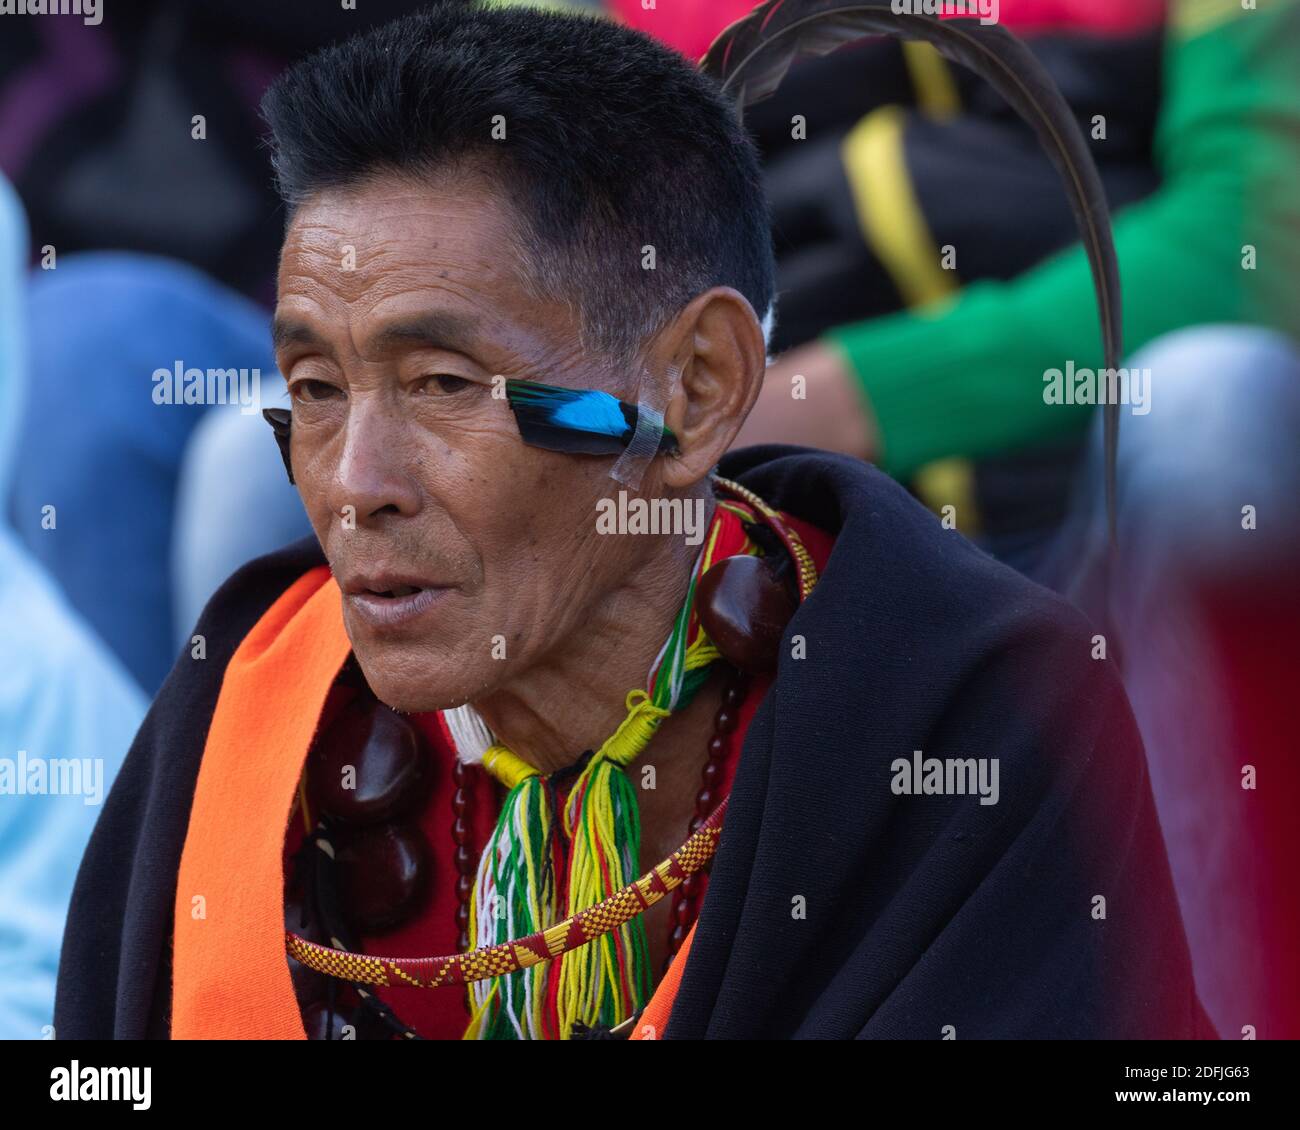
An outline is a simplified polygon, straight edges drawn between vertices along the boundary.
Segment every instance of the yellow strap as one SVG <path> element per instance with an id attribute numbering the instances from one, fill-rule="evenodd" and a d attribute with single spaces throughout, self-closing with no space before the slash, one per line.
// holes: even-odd
<path id="1" fill-rule="evenodd" d="M 942 269 L 939 253 L 915 196 L 905 164 L 903 146 L 905 116 L 900 106 L 883 106 L 865 116 L 847 135 L 842 144 L 842 157 L 864 237 L 890 275 L 908 307 L 920 306 L 952 297 L 960 286 L 955 272 Z"/>
<path id="2" fill-rule="evenodd" d="M 968 537 L 974 537 L 981 529 L 981 519 L 977 502 L 974 477 L 974 465 L 967 458 L 954 457 L 934 461 L 923 466 L 913 475 L 912 486 L 928 508 L 941 517 L 944 505 L 954 506 L 956 529 Z"/>
<path id="3" fill-rule="evenodd" d="M 940 119 L 953 117 L 960 112 L 961 102 L 954 76 L 946 61 L 933 44 L 917 40 L 905 40 L 902 44 L 903 55 L 917 98 L 918 107 L 929 116 Z"/>

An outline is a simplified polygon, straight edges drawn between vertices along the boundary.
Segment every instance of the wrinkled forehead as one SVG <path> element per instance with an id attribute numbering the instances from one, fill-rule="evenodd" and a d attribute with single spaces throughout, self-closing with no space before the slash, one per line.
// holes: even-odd
<path id="1" fill-rule="evenodd" d="M 423 278 L 446 280 L 444 285 L 523 291 L 523 265 L 516 217 L 493 183 L 479 176 L 448 174 L 426 181 L 392 175 L 379 175 L 357 184 L 322 190 L 295 206 L 281 250 L 279 282 L 281 295 L 293 292 L 301 283 L 327 282 L 343 296 L 355 296 L 377 287 L 409 286 Z"/>
<path id="2" fill-rule="evenodd" d="M 545 299 L 524 284 L 526 270 L 512 210 L 481 176 L 441 176 L 427 183 L 396 176 L 378 177 L 358 185 L 323 190 L 298 205 L 290 221 L 281 253 L 275 326 L 278 348 L 308 337 L 346 339 L 365 357 L 376 344 L 391 348 L 419 340 L 441 344 L 454 351 L 485 353 L 484 362 L 495 360 L 494 350 L 509 356 L 538 358 L 582 337 L 571 306 Z"/>

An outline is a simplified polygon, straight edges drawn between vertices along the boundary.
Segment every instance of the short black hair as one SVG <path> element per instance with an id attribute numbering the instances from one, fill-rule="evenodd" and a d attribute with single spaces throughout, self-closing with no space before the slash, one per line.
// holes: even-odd
<path id="1" fill-rule="evenodd" d="M 289 209 L 319 190 L 351 186 L 384 171 L 428 177 L 465 159 L 496 158 L 487 166 L 513 204 L 526 264 L 524 282 L 534 293 L 576 304 L 590 344 L 621 360 L 631 360 L 640 344 L 709 286 L 729 285 L 745 296 L 768 329 L 775 285 L 770 225 L 757 151 L 726 94 L 682 56 L 644 35 L 599 16 L 524 8 L 487 8 L 446 1 L 319 51 L 285 70 L 262 100 L 280 193 Z M 643 247 L 654 247 L 655 270 L 643 268 Z M 506 126 L 504 140 L 493 138 L 493 124 Z"/>

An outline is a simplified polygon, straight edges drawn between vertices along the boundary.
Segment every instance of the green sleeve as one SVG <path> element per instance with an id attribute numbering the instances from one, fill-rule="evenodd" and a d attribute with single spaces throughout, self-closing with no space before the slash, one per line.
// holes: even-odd
<path id="1" fill-rule="evenodd" d="M 1293 191 L 1300 172 L 1291 139 L 1300 135 L 1300 78 L 1295 41 L 1297 7 L 1293 0 L 1259 0 L 1258 10 L 1242 10 L 1237 0 L 1225 0 L 1211 26 L 1177 27 L 1177 9 L 1166 49 L 1166 80 L 1155 151 L 1163 183 L 1153 195 L 1116 217 L 1115 238 L 1121 269 L 1125 346 L 1130 352 L 1167 331 L 1216 321 L 1262 323 L 1288 329 L 1287 293 L 1300 268 L 1300 195 Z M 1092 408 L 1044 403 L 1044 373 L 1049 369 L 1103 365 L 1095 295 L 1086 256 L 1077 245 L 1011 281 L 973 283 L 947 305 L 836 328 L 823 339 L 843 351 L 871 403 L 881 434 L 880 463 L 902 479 L 928 461 L 951 456 L 980 457 L 1078 431 L 1085 426 Z M 1247 244 L 1255 247 L 1256 269 L 1244 267 Z"/>

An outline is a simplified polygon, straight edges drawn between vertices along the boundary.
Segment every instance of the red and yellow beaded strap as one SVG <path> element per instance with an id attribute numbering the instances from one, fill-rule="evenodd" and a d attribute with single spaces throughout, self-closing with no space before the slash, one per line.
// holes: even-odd
<path id="1" fill-rule="evenodd" d="M 389 958 L 349 952 L 311 942 L 292 932 L 286 932 L 288 954 L 317 972 L 356 983 L 385 986 L 402 985 L 419 988 L 440 988 L 509 974 L 557 957 L 608 933 L 653 906 L 701 868 L 716 852 L 727 802 L 725 797 L 704 823 L 672 855 L 632 883 L 598 903 L 549 928 L 517 940 L 449 956 L 416 958 Z"/>

